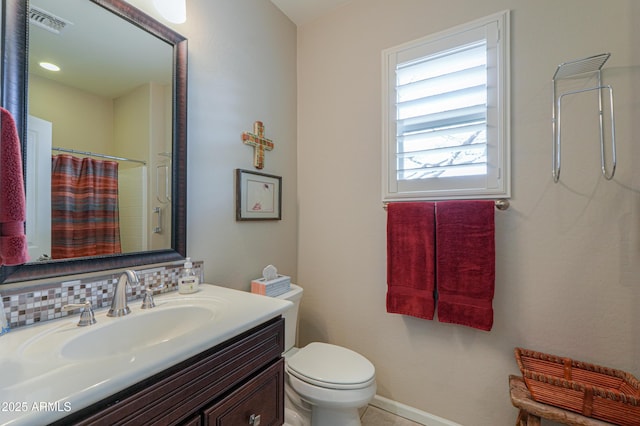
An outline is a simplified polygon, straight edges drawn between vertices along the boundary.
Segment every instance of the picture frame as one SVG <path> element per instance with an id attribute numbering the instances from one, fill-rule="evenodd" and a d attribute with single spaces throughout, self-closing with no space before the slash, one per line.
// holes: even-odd
<path id="1" fill-rule="evenodd" d="M 281 220 L 282 190 L 282 177 L 248 170 L 236 169 L 236 221 L 276 220 Z"/>

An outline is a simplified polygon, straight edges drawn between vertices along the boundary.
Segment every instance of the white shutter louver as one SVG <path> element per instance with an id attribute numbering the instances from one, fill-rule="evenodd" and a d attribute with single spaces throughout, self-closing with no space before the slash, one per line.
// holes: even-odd
<path id="1" fill-rule="evenodd" d="M 398 64 L 396 69 L 397 119 L 397 178 L 401 180 L 481 174 L 486 174 L 486 91 L 486 43 L 483 41 L 408 63 Z"/>

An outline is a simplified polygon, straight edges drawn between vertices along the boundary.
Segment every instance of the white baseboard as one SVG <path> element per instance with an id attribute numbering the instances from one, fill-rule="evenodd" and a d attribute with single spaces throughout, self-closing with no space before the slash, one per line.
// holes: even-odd
<path id="1" fill-rule="evenodd" d="M 420 410 L 378 395 L 377 394 L 369 404 L 380 409 L 421 424 L 427 426 L 463 426 L 456 423 Z"/>

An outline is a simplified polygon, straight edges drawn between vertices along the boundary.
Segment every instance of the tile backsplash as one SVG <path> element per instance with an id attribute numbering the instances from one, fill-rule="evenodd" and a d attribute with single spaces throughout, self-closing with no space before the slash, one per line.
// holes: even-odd
<path id="1" fill-rule="evenodd" d="M 86 278 L 60 277 L 49 283 L 7 290 L 0 287 L 5 313 L 12 329 L 40 322 L 77 314 L 76 310 L 69 312 L 62 311 L 63 306 L 72 303 L 83 303 L 89 299 L 94 309 L 110 306 L 115 286 L 120 276 L 123 271 L 105 271 L 104 275 L 97 274 Z M 165 265 L 134 269 L 137 273 L 140 283 L 127 292 L 129 301 L 142 298 L 144 289 L 149 286 L 155 289 L 154 294 L 177 291 L 177 280 L 183 268 L 183 263 L 173 263 Z M 204 269 L 202 261 L 193 261 L 194 272 L 199 276 L 202 283 Z"/>

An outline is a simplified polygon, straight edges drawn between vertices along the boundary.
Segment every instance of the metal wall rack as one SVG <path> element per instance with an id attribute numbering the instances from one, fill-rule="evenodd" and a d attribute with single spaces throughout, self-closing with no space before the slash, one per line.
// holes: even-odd
<path id="1" fill-rule="evenodd" d="M 590 91 L 598 91 L 599 124 L 600 134 L 601 167 L 603 176 L 608 180 L 612 179 L 615 173 L 616 165 L 615 125 L 613 103 L 613 90 L 611 86 L 602 84 L 602 67 L 609 58 L 611 53 L 605 53 L 564 63 L 558 65 L 552 81 L 553 98 L 552 111 L 553 151 L 553 177 L 555 184 L 559 181 L 561 165 L 561 111 L 562 101 L 564 97 Z M 590 73 L 596 73 L 597 81 L 597 86 L 557 94 L 557 81 Z M 611 163 L 609 169 L 607 165 L 605 151 L 603 112 L 603 89 L 609 92 L 611 130 Z"/>

